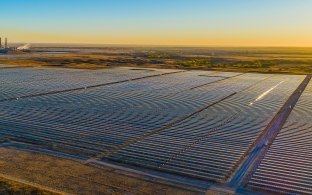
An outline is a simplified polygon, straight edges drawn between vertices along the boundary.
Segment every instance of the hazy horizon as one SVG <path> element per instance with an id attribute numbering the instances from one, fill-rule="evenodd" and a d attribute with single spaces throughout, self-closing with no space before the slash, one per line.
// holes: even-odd
<path id="1" fill-rule="evenodd" d="M 117 45 L 152 46 L 229 47 L 312 47 L 312 27 L 310 23 L 312 19 L 312 1 L 306 0 L 299 1 L 287 0 L 256 0 L 252 1 L 244 0 L 221 0 L 217 1 L 207 0 L 199 0 L 195 2 L 191 0 L 177 0 L 167 1 L 163 0 L 153 1 L 134 0 L 130 1 L 120 0 L 113 1 L 99 0 L 69 0 L 65 1 L 57 0 L 38 1 L 34 0 L 25 1 L 17 0 L 2 2 L 0 15 L 1 27 L 0 36 L 9 38 L 9 42 L 28 43 L 61 44 Z"/>
<path id="2" fill-rule="evenodd" d="M 265 48 L 274 48 L 278 49 L 279 48 L 283 49 L 294 48 L 301 48 L 308 49 L 312 48 L 312 46 L 251 46 L 238 46 L 240 45 L 235 46 L 231 46 L 221 45 L 222 46 L 214 45 L 170 45 L 158 44 L 160 45 L 152 44 L 132 44 L 112 43 L 113 44 L 105 43 L 77 43 L 79 42 L 73 43 L 48 43 L 50 42 L 44 43 L 23 42 L 10 42 L 9 40 L 9 45 L 18 46 L 22 45 L 29 44 L 33 47 L 50 47 L 48 46 L 55 47 L 107 47 L 111 46 L 118 47 L 147 47 L 154 48 L 152 47 L 158 48 L 156 47 L 180 48 L 178 47 L 185 48 L 234 48 L 232 49 L 239 48 L 260 48 L 258 49 Z"/>

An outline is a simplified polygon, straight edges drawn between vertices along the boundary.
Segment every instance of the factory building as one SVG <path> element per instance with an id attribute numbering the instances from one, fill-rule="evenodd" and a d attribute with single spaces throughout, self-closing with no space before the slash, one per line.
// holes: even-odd
<path id="1" fill-rule="evenodd" d="M 4 47 L 2 43 L 2 39 L 0 36 L 0 54 L 5 54 L 9 52 L 7 51 L 9 51 L 7 38 L 5 38 Z"/>

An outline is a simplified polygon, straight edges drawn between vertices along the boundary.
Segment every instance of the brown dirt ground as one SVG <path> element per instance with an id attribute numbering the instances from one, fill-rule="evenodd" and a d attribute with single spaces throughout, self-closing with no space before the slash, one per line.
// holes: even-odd
<path id="1" fill-rule="evenodd" d="M 3 195 L 21 194 L 30 195 L 52 195 L 57 194 L 47 191 L 31 186 L 20 183 L 10 180 L 0 177 L 0 194 Z"/>
<path id="2" fill-rule="evenodd" d="M 0 148 L 0 185 L 0 191 L 6 189 L 14 188 L 16 191 L 23 192 L 23 189 L 28 188 L 28 193 L 18 193 L 21 194 L 51 194 L 61 192 L 72 194 L 158 194 L 180 194 L 185 195 L 204 194 L 204 191 L 189 189 L 190 188 L 175 187 L 160 182 L 156 182 L 145 180 L 144 177 L 135 177 L 120 173 L 120 171 L 107 167 L 97 168 L 83 164 L 77 161 L 63 159 L 31 152 L 9 149 Z M 43 191 L 30 193 L 38 188 L 39 188 Z"/>

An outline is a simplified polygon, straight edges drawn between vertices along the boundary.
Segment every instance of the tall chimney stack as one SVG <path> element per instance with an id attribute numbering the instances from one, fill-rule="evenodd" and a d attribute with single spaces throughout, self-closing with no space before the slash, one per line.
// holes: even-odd
<path id="1" fill-rule="evenodd" d="M 2 41 L 0 36 L 0 48 L 2 48 Z"/>
<path id="2" fill-rule="evenodd" d="M 7 42 L 7 38 L 5 38 L 5 48 L 8 48 Z"/>

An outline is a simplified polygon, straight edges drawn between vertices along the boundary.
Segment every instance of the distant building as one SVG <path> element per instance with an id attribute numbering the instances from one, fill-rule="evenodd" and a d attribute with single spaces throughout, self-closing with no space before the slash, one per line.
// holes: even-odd
<path id="1" fill-rule="evenodd" d="M 3 48 L 2 42 L 2 38 L 0 36 L 0 54 L 4 54 L 8 53 L 9 49 L 8 50 L 7 38 L 5 38 L 5 43 Z"/>

